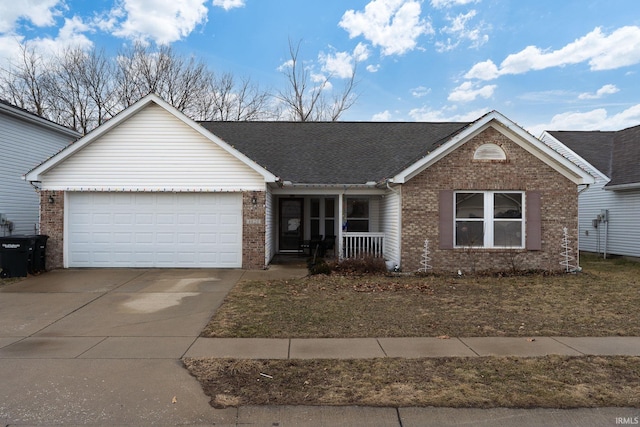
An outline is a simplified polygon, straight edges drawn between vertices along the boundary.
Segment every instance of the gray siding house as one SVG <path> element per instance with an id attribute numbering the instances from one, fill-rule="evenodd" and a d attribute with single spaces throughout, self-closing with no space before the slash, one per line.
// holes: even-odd
<path id="1" fill-rule="evenodd" d="M 618 131 L 546 131 L 540 139 L 595 177 L 595 183 L 584 189 L 579 196 L 579 248 L 583 251 L 606 254 L 640 257 L 640 125 Z"/>
<path id="2" fill-rule="evenodd" d="M 0 150 L 2 154 L 0 158 L 0 236 L 39 233 L 39 197 L 35 189 L 23 179 L 22 175 L 32 168 L 53 155 L 80 136 L 77 132 L 69 129 L 0 100 Z"/>

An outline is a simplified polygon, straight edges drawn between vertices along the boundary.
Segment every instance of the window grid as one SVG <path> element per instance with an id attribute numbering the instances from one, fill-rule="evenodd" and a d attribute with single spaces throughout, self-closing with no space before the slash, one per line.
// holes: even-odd
<path id="1" fill-rule="evenodd" d="M 512 191 L 460 191 L 454 193 L 454 243 L 457 248 L 469 247 L 490 248 L 504 248 L 519 249 L 524 248 L 525 222 L 525 201 L 524 192 Z M 520 209 L 516 210 L 497 211 L 505 202 L 495 202 L 499 198 L 510 200 Z M 470 206 L 459 207 L 471 199 Z M 478 199 L 480 194 L 482 199 L 480 204 Z M 483 206 L 481 211 L 479 205 Z"/>

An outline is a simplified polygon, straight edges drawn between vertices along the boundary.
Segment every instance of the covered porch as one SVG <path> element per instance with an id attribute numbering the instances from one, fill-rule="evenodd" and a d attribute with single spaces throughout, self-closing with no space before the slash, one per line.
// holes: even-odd
<path id="1" fill-rule="evenodd" d="M 330 190 L 326 188 L 314 188 L 310 186 L 272 189 L 267 208 L 267 224 L 270 224 L 269 230 L 271 245 L 270 252 L 272 257 L 278 254 L 282 255 L 319 256 L 338 259 L 376 257 L 397 262 L 397 251 L 389 241 L 390 225 L 398 218 L 391 218 L 386 213 L 392 200 L 387 195 L 388 191 L 369 185 L 334 188 Z"/>

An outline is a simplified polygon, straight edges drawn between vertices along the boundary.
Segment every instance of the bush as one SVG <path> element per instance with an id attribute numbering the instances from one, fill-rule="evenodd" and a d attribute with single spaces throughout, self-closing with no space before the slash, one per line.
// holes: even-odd
<path id="1" fill-rule="evenodd" d="M 369 274 L 383 274 L 388 273 L 384 259 L 379 257 L 366 257 L 359 259 L 345 259 L 339 262 L 336 262 L 333 266 L 333 271 L 344 274 L 356 274 L 360 275 Z"/>
<path id="2" fill-rule="evenodd" d="M 326 274 L 325 275 L 331 274 L 332 268 L 324 259 L 320 258 L 316 258 L 314 263 L 313 259 L 308 260 L 307 265 L 308 270 L 310 275 Z"/>

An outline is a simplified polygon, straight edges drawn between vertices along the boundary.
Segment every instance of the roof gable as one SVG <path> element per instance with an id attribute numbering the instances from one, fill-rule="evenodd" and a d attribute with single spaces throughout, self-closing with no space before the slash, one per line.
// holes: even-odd
<path id="1" fill-rule="evenodd" d="M 213 144 L 212 148 L 220 149 L 264 178 L 268 182 L 275 182 L 277 178 L 241 153 L 213 135 L 155 95 L 150 94 L 79 140 L 48 160 L 44 162 L 26 174 L 26 179 L 30 181 L 41 181 L 43 174 L 52 170 L 107 136 L 150 107 L 155 106 L 160 108 L 176 122 L 182 124 Z"/>
<path id="2" fill-rule="evenodd" d="M 467 126 L 448 140 L 441 144 L 432 152 L 414 164 L 402 171 L 393 178 L 394 183 L 403 183 L 421 172 L 491 126 L 505 135 L 521 147 L 567 178 L 577 184 L 590 184 L 594 182 L 593 177 L 574 163 L 562 156 L 506 117 L 496 111 L 492 111 Z"/>

